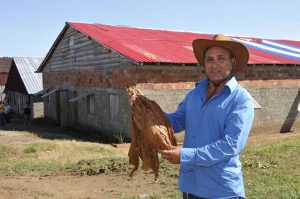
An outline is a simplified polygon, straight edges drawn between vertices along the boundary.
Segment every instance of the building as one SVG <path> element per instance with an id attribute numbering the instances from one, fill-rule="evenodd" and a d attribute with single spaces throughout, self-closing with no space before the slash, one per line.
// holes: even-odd
<path id="1" fill-rule="evenodd" d="M 11 66 L 12 58 L 10 57 L 0 57 L 0 99 L 1 101 L 5 99 L 5 95 L 4 92 L 5 86 L 7 79 L 8 74 L 10 66 Z"/>
<path id="2" fill-rule="evenodd" d="M 30 104 L 33 111 L 32 112 L 34 118 L 41 117 L 43 116 L 43 104 L 42 99 L 39 95 L 43 89 L 42 80 L 42 74 L 35 72 L 42 62 L 44 58 L 42 57 L 13 57 L 8 75 L 7 80 L 4 91 L 6 95 L 6 99 L 12 108 L 12 112 L 19 116 L 23 115 L 23 110 L 26 104 Z"/>
<path id="3" fill-rule="evenodd" d="M 188 32 L 168 31 L 96 24 L 76 23 L 67 22 L 37 71 L 43 73 L 43 87 L 49 91 L 44 95 L 45 109 L 45 117 L 50 118 L 58 123 L 63 127 L 75 127 L 97 129 L 102 132 L 106 132 L 111 134 L 120 133 L 130 137 L 130 110 L 127 103 L 127 96 L 126 87 L 136 85 L 145 95 L 159 103 L 164 111 L 174 111 L 188 90 L 194 87 L 194 83 L 205 76 L 203 67 L 198 64 L 193 54 L 192 41 L 197 38 L 210 38 L 214 35 Z M 231 36 L 232 40 L 240 41 L 246 45 L 250 53 L 250 58 L 245 72 L 237 74 L 238 81 L 248 89 L 257 103 L 257 107 L 262 106 L 256 112 L 253 131 L 274 130 L 288 131 L 299 126 L 300 122 L 297 118 L 298 112 L 298 104 L 300 97 L 298 90 L 300 83 L 300 41 L 260 39 Z"/>

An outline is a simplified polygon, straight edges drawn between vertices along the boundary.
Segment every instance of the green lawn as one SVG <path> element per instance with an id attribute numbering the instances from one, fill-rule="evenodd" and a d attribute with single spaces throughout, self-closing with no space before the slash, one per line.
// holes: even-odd
<path id="1" fill-rule="evenodd" d="M 245 181 L 247 198 L 260 199 L 270 198 L 287 199 L 300 199 L 300 139 L 281 142 L 257 148 L 248 147 L 242 155 L 244 179 Z"/>

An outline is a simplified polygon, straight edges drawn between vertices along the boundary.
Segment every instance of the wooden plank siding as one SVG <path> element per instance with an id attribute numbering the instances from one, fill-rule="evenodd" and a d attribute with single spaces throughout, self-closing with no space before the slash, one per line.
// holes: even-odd
<path id="1" fill-rule="evenodd" d="M 117 67 L 122 63 L 122 67 L 127 66 L 132 66 L 132 62 L 102 45 L 96 42 L 87 36 L 70 27 L 69 27 L 63 37 L 59 44 L 56 48 L 50 60 L 46 65 L 44 72 L 56 72 L 84 70 L 99 70 L 113 67 Z M 72 47 L 70 47 L 70 37 L 73 37 L 74 43 Z"/>

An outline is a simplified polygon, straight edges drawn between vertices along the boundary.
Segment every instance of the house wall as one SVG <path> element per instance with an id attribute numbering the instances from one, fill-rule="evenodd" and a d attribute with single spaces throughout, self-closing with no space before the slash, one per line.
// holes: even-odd
<path id="1" fill-rule="evenodd" d="M 249 87 L 244 87 L 249 91 L 252 96 L 262 107 L 262 109 L 255 109 L 255 116 L 253 125 L 252 132 L 268 132 L 272 131 L 279 132 L 287 132 L 296 130 L 300 130 L 299 108 L 300 94 L 297 85 L 293 86 L 290 85 L 286 86 L 281 86 Z M 174 112 L 179 104 L 183 99 L 186 94 L 190 89 L 169 89 L 165 90 L 149 89 L 141 89 L 142 93 L 149 98 L 157 102 L 162 108 L 166 112 Z"/>
<path id="2" fill-rule="evenodd" d="M 246 87 L 251 94 L 259 103 L 262 107 L 262 109 L 255 109 L 255 115 L 253 131 L 258 132 L 274 131 L 281 132 L 279 131 L 285 132 L 292 131 L 300 128 L 300 120 L 298 117 L 299 113 L 298 104 L 299 106 L 300 96 L 297 84 L 296 86 L 288 85 L 286 86 L 283 85 L 279 86 L 273 86 L 251 87 Z"/>
<path id="3" fill-rule="evenodd" d="M 21 116 L 23 113 L 23 109 L 28 101 L 28 96 L 24 94 L 17 92 L 12 91 L 8 91 L 7 94 L 8 99 L 8 103 L 9 103 L 12 109 L 11 110 L 14 115 Z"/>
<path id="4" fill-rule="evenodd" d="M 125 90 L 119 88 L 119 82 L 131 82 L 127 80 L 131 72 L 129 68 L 133 68 L 133 64 L 124 58 L 92 40 L 88 37 L 70 27 L 65 33 L 43 71 L 43 82 L 44 88 L 60 88 L 59 90 L 44 98 L 44 107 L 45 117 L 54 121 L 64 127 L 68 127 L 85 129 L 85 131 L 98 129 L 100 133 L 122 133 L 126 136 L 130 136 L 130 128 L 127 123 L 130 118 L 128 106 L 124 105 L 127 101 L 127 96 Z M 88 111 L 88 96 L 76 102 L 69 102 L 69 100 L 87 92 L 92 92 L 95 100 L 95 112 L 92 113 Z"/>
<path id="5" fill-rule="evenodd" d="M 276 80 L 273 75 L 268 79 L 267 75 L 273 72 L 269 72 L 263 77 L 251 80 L 243 80 L 239 75 L 238 78 L 241 85 L 245 87 L 262 107 L 262 109 L 255 109 L 255 118 L 253 128 L 253 132 L 271 131 L 289 131 L 297 129 L 300 123 L 298 117 L 298 104 L 299 100 L 298 89 L 300 82 L 298 79 L 284 79 L 287 78 L 279 75 Z M 160 104 L 164 111 L 169 112 L 175 111 L 179 103 L 188 91 L 194 87 L 194 82 L 182 82 L 184 78 L 195 80 L 203 77 L 201 68 L 196 69 L 191 66 L 189 67 L 181 66 L 181 70 L 191 70 L 192 76 L 188 76 L 186 72 L 183 78 L 183 73 L 177 72 L 178 76 L 176 78 L 176 73 L 169 72 L 164 68 L 167 66 L 154 66 L 152 70 L 146 67 L 146 69 L 139 68 L 131 69 L 117 69 L 113 70 L 112 74 L 117 73 L 109 77 L 110 81 L 101 82 L 93 81 L 80 82 L 88 87 L 90 82 L 94 82 L 91 88 L 109 87 L 113 89 L 115 87 L 116 89 L 128 86 L 128 84 L 137 84 L 137 87 L 148 97 L 154 100 Z M 95 117 L 92 116 L 84 118 L 90 118 L 89 121 L 95 121 L 97 128 L 108 129 L 114 126 L 107 125 L 109 121 L 102 118 L 104 117 L 99 115 Z M 87 77 L 98 78 L 103 77 L 107 74 L 104 71 L 97 73 L 82 72 L 81 74 Z M 108 98 L 95 98 L 101 103 L 107 104 Z M 56 75 L 56 79 L 64 79 L 64 74 Z M 124 78 L 124 74 L 132 77 L 129 81 Z M 127 106 L 126 97 L 123 96 L 124 106 Z M 273 67 L 267 66 L 263 66 L 266 71 Z M 286 66 L 282 66 L 282 70 L 283 74 L 289 74 L 284 72 Z M 122 127 L 127 128 L 126 122 L 125 120 Z M 72 77 L 71 79 L 81 79 L 79 74 L 77 78 Z M 81 124 L 88 124 L 88 122 L 81 121 Z M 124 114 L 124 118 L 128 118 L 128 114 Z M 129 126 L 126 132 L 131 131 Z M 75 80 L 74 85 L 79 84 Z M 178 66 L 178 71 L 180 71 L 180 67 Z M 58 83 L 64 81 L 55 81 Z M 87 107 L 81 107 L 83 110 Z M 194 74 L 200 73 L 199 76 Z M 168 78 L 165 77 L 168 73 Z M 96 122 L 98 120 L 102 122 Z M 99 106 L 101 111 L 101 106 Z"/>
<path id="6" fill-rule="evenodd" d="M 45 114 L 47 118 L 58 123 L 63 127 L 67 127 L 80 130 L 84 133 L 91 133 L 88 131 L 93 131 L 97 130 L 100 135 L 98 136 L 116 135 L 120 133 L 126 137 L 130 137 L 130 124 L 129 122 L 131 117 L 129 108 L 127 102 L 127 93 L 125 89 L 97 88 L 76 87 L 72 86 L 65 88 L 50 95 L 50 101 L 45 100 Z M 95 99 L 94 112 L 89 112 L 89 106 L 88 97 L 85 97 L 75 102 L 70 102 L 68 101 L 87 92 L 91 92 Z M 60 107 L 57 106 L 59 100 Z"/>
<path id="7" fill-rule="evenodd" d="M 154 100 L 160 104 L 164 111 L 169 112 L 174 111 L 187 92 L 194 87 L 194 82 L 204 77 L 203 70 L 201 67 L 186 66 L 176 66 L 172 67 L 175 71 L 169 71 L 166 66 L 145 66 L 144 68 L 140 67 L 124 69 L 115 69 L 109 74 L 115 74 L 108 77 L 105 71 L 91 73 L 87 71 L 79 73 L 69 73 L 56 75 L 56 79 L 65 79 L 65 74 L 70 79 L 75 80 L 74 85 L 78 84 L 80 79 L 85 79 L 79 83 L 87 87 L 90 85 L 93 88 L 109 87 L 112 88 L 123 88 L 129 85 L 135 85 L 148 97 Z M 286 72 L 295 68 L 284 66 L 274 71 L 274 67 L 270 66 L 261 66 L 266 71 L 264 76 L 261 76 L 261 71 L 257 71 L 257 78 L 251 76 L 252 80 L 246 80 L 245 76 L 238 74 L 239 81 L 251 94 L 262 107 L 262 109 L 256 109 L 254 123 L 252 132 L 274 131 L 283 131 L 285 132 L 295 130 L 299 127 L 300 122 L 298 118 L 298 86 L 300 82 L 296 77 L 295 73 Z M 95 121 L 96 126 L 103 129 L 113 128 L 113 125 L 104 126 L 108 123 L 107 120 L 100 119 L 102 116 L 93 117 L 88 121 Z M 98 82 L 94 80 L 94 79 L 109 78 L 109 81 Z M 100 99 L 96 100 L 104 104 L 109 100 L 104 98 Z M 130 127 L 127 126 L 128 122 L 124 121 L 124 128 L 128 128 L 126 132 L 130 131 Z M 125 96 L 124 98 L 124 106 L 127 106 Z M 63 81 L 56 81 L 57 86 Z M 49 76 L 45 78 L 47 82 L 51 77 Z M 190 82 L 183 82 L 186 80 L 194 80 Z M 125 114 L 124 118 L 128 118 L 128 114 Z M 97 118 L 103 122 L 96 122 Z M 287 78 L 288 74 L 293 77 Z M 88 77 L 93 80 L 87 81 Z M 279 75 L 281 73 L 286 75 Z M 87 123 L 83 121 L 82 124 Z"/>
<path id="8" fill-rule="evenodd" d="M 106 133 L 116 135 L 120 133 L 127 137 L 130 137 L 130 126 L 128 122 L 131 117 L 129 108 L 127 104 L 127 92 L 123 89 L 106 89 L 97 88 L 90 90 L 94 93 L 95 101 L 95 113 L 88 113 L 88 98 L 84 98 L 77 103 L 81 105 L 78 107 L 78 124 L 83 126 L 87 126 L 92 128 L 99 129 L 101 133 L 108 134 Z M 79 94 L 86 92 L 84 88 L 79 90 L 78 88 Z"/>
<path id="9" fill-rule="evenodd" d="M 59 92 L 55 92 L 43 98 L 44 106 L 44 117 L 47 119 L 56 123 L 60 123 L 59 122 L 58 114 L 60 113 L 60 111 L 57 106 L 59 103 L 59 98 L 60 96 Z"/>
<path id="10" fill-rule="evenodd" d="M 12 109 L 11 110 L 12 114 L 18 117 L 23 117 L 23 110 L 28 102 L 30 102 L 30 106 L 32 111 L 32 118 L 36 118 L 43 117 L 44 115 L 44 106 L 41 98 L 36 97 L 32 95 L 27 95 L 22 93 L 11 91 L 7 91 L 7 94 L 8 102 Z"/>

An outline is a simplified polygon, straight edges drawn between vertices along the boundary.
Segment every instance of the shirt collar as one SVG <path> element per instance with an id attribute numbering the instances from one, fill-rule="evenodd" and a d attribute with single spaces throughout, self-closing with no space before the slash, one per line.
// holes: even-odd
<path id="1" fill-rule="evenodd" d="M 235 90 L 238 84 L 236 78 L 233 76 L 225 85 L 224 87 L 228 87 L 230 91 L 231 92 Z M 207 78 L 205 78 L 195 83 L 195 87 L 198 88 L 207 88 L 207 86 L 209 82 Z"/>

